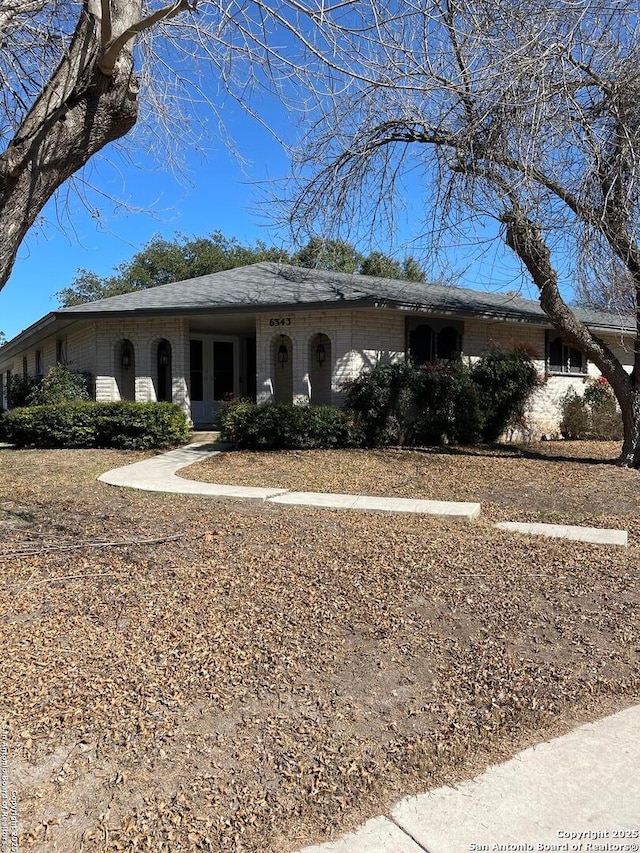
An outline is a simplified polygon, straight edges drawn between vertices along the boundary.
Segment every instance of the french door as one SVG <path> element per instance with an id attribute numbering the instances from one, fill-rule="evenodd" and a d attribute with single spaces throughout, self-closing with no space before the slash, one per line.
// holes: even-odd
<path id="1" fill-rule="evenodd" d="M 211 335 L 194 335 L 190 339 L 190 379 L 191 417 L 196 427 L 209 428 L 215 420 L 222 400 L 238 393 L 239 379 L 238 338 L 233 336 Z"/>

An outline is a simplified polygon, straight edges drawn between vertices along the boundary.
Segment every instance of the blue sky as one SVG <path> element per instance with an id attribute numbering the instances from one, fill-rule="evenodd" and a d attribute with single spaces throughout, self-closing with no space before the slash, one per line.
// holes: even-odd
<path id="1" fill-rule="evenodd" d="M 30 233 L 21 248 L 11 277 L 0 294 L 0 329 L 10 338 L 58 306 L 54 293 L 72 282 L 78 269 L 85 268 L 105 276 L 115 265 L 132 257 L 155 233 L 170 238 L 178 231 L 188 236 L 203 235 L 218 230 L 247 244 L 261 239 L 268 243 L 288 245 L 287 235 L 270 224 L 271 206 L 265 202 L 265 189 L 269 182 L 287 176 L 289 167 L 288 157 L 271 135 L 252 119 L 230 108 L 228 127 L 240 155 L 246 160 L 242 165 L 214 132 L 206 152 L 186 150 L 182 176 L 160 165 L 143 151 L 132 148 L 128 156 L 108 149 L 88 167 L 87 178 L 100 192 L 88 192 L 85 205 L 76 193 L 64 187 L 43 213 L 42 224 Z M 504 253 L 490 250 L 479 260 L 465 263 L 465 255 L 477 255 L 477 246 L 459 247 L 451 254 L 460 285 L 491 289 L 502 287 L 515 290 L 519 284 L 515 267 Z M 414 250 L 406 243 L 421 203 L 418 197 L 410 198 L 399 220 L 399 231 L 394 240 L 382 238 L 373 246 L 401 258 Z M 281 111 L 273 107 L 271 112 L 281 120 Z"/>
<path id="2" fill-rule="evenodd" d="M 276 229 L 267 227 L 267 211 L 260 208 L 264 183 L 286 173 L 288 162 L 283 151 L 264 129 L 248 118 L 236 120 L 233 130 L 238 145 L 247 162 L 243 164 L 213 135 L 207 153 L 186 151 L 181 175 L 163 167 L 141 150 L 128 155 L 107 148 L 87 170 L 87 178 L 100 192 L 87 191 L 88 208 L 75 191 L 63 188 L 43 213 L 42 224 L 31 231 L 21 248 L 10 279 L 0 294 L 0 329 L 10 338 L 58 306 L 54 293 L 71 283 L 78 268 L 84 267 L 103 275 L 136 252 L 156 233 L 170 238 L 178 231 L 188 235 L 202 235 L 218 230 L 243 242 L 253 243 L 257 239 L 278 243 L 283 242 Z"/>

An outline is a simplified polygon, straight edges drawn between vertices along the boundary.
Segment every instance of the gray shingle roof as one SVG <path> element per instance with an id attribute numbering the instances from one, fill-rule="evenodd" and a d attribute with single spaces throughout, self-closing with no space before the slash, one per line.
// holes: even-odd
<path id="1" fill-rule="evenodd" d="M 493 293 L 436 284 L 411 282 L 296 267 L 269 262 L 261 262 L 252 265 L 130 293 L 56 311 L 56 315 L 67 318 L 111 314 L 120 316 L 130 313 L 163 313 L 181 314 L 223 311 L 255 310 L 270 307 L 295 309 L 317 304 L 327 307 L 354 306 L 385 306 L 439 312 L 464 316 L 481 316 L 548 325 L 548 319 L 537 302 L 502 293 Z M 613 314 L 576 309 L 576 314 L 592 328 L 634 331 L 634 320 Z"/>

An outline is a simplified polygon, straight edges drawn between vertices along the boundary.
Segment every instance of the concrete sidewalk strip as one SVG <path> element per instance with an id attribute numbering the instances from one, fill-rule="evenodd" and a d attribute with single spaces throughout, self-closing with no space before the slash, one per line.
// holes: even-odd
<path id="1" fill-rule="evenodd" d="M 175 475 L 175 465 L 167 467 L 161 465 L 151 466 L 144 465 L 152 459 L 115 469 L 99 476 L 99 480 L 109 485 L 132 488 L 146 491 L 234 498 L 263 501 L 281 494 L 286 490 L 255 487 L 247 487 L 208 483 L 188 480 Z M 136 470 L 132 470 L 136 466 L 141 466 Z"/>
<path id="2" fill-rule="evenodd" d="M 370 820 L 355 832 L 345 836 L 336 841 L 304 848 L 298 853 L 424 853 L 424 850 L 399 828 L 386 818 L 380 817 Z"/>
<path id="3" fill-rule="evenodd" d="M 429 514 L 433 516 L 471 521 L 480 515 L 480 504 L 475 503 L 431 501 L 402 498 L 304 492 L 292 492 L 284 488 L 266 488 L 230 485 L 193 481 L 176 475 L 177 471 L 224 451 L 229 446 L 213 442 L 199 442 L 142 461 L 111 470 L 99 476 L 98 480 L 110 485 L 159 492 L 268 501 L 287 505 L 354 510 Z"/>
<path id="4" fill-rule="evenodd" d="M 460 853 L 466 851 L 517 850 L 619 851 L 640 849 L 640 705 L 593 723 L 584 725 L 568 734 L 525 750 L 506 763 L 491 767 L 479 777 L 456 788 L 444 787 L 423 795 L 404 799 L 393 808 L 391 815 L 394 821 L 430 853 Z"/>
<path id="5" fill-rule="evenodd" d="M 480 504 L 476 503 L 433 501 L 416 499 L 329 493 L 301 492 L 289 492 L 280 496 L 270 499 L 270 502 L 293 505 L 367 511 L 418 513 L 439 517 L 454 518 L 471 521 L 480 515 Z"/>
<path id="6" fill-rule="evenodd" d="M 576 541 L 583 541 L 589 543 L 624 547 L 628 547 L 628 533 L 624 530 L 597 528 L 541 523 L 500 522 L 495 524 L 495 528 L 530 535 L 540 535 L 549 537 L 570 539 Z"/>

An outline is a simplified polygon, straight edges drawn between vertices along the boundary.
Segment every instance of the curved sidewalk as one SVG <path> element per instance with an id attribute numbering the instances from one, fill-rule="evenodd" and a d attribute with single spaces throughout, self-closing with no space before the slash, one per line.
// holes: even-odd
<path id="1" fill-rule="evenodd" d="M 194 481 L 177 476 L 177 471 L 229 449 L 228 445 L 209 440 L 195 442 L 178 449 L 109 471 L 99 476 L 98 480 L 111 485 L 150 491 L 263 501 L 287 505 L 335 509 L 403 513 L 414 513 L 469 522 L 479 518 L 481 505 L 475 502 L 456 502 L 346 494 L 291 491 L 287 489 L 238 486 Z M 498 522 L 494 527 L 516 533 L 564 538 L 605 546 L 628 547 L 628 531 L 542 523 Z"/>
<path id="2" fill-rule="evenodd" d="M 309 492 L 297 492 L 284 489 L 237 486 L 193 481 L 177 476 L 177 471 L 224 451 L 228 446 L 216 443 L 207 442 L 192 444 L 145 460 L 108 471 L 98 477 L 99 481 L 112 485 L 150 491 L 267 501 L 287 505 L 368 511 L 416 513 L 471 522 L 480 515 L 480 503 L 438 501 L 343 494 L 333 494 Z"/>

